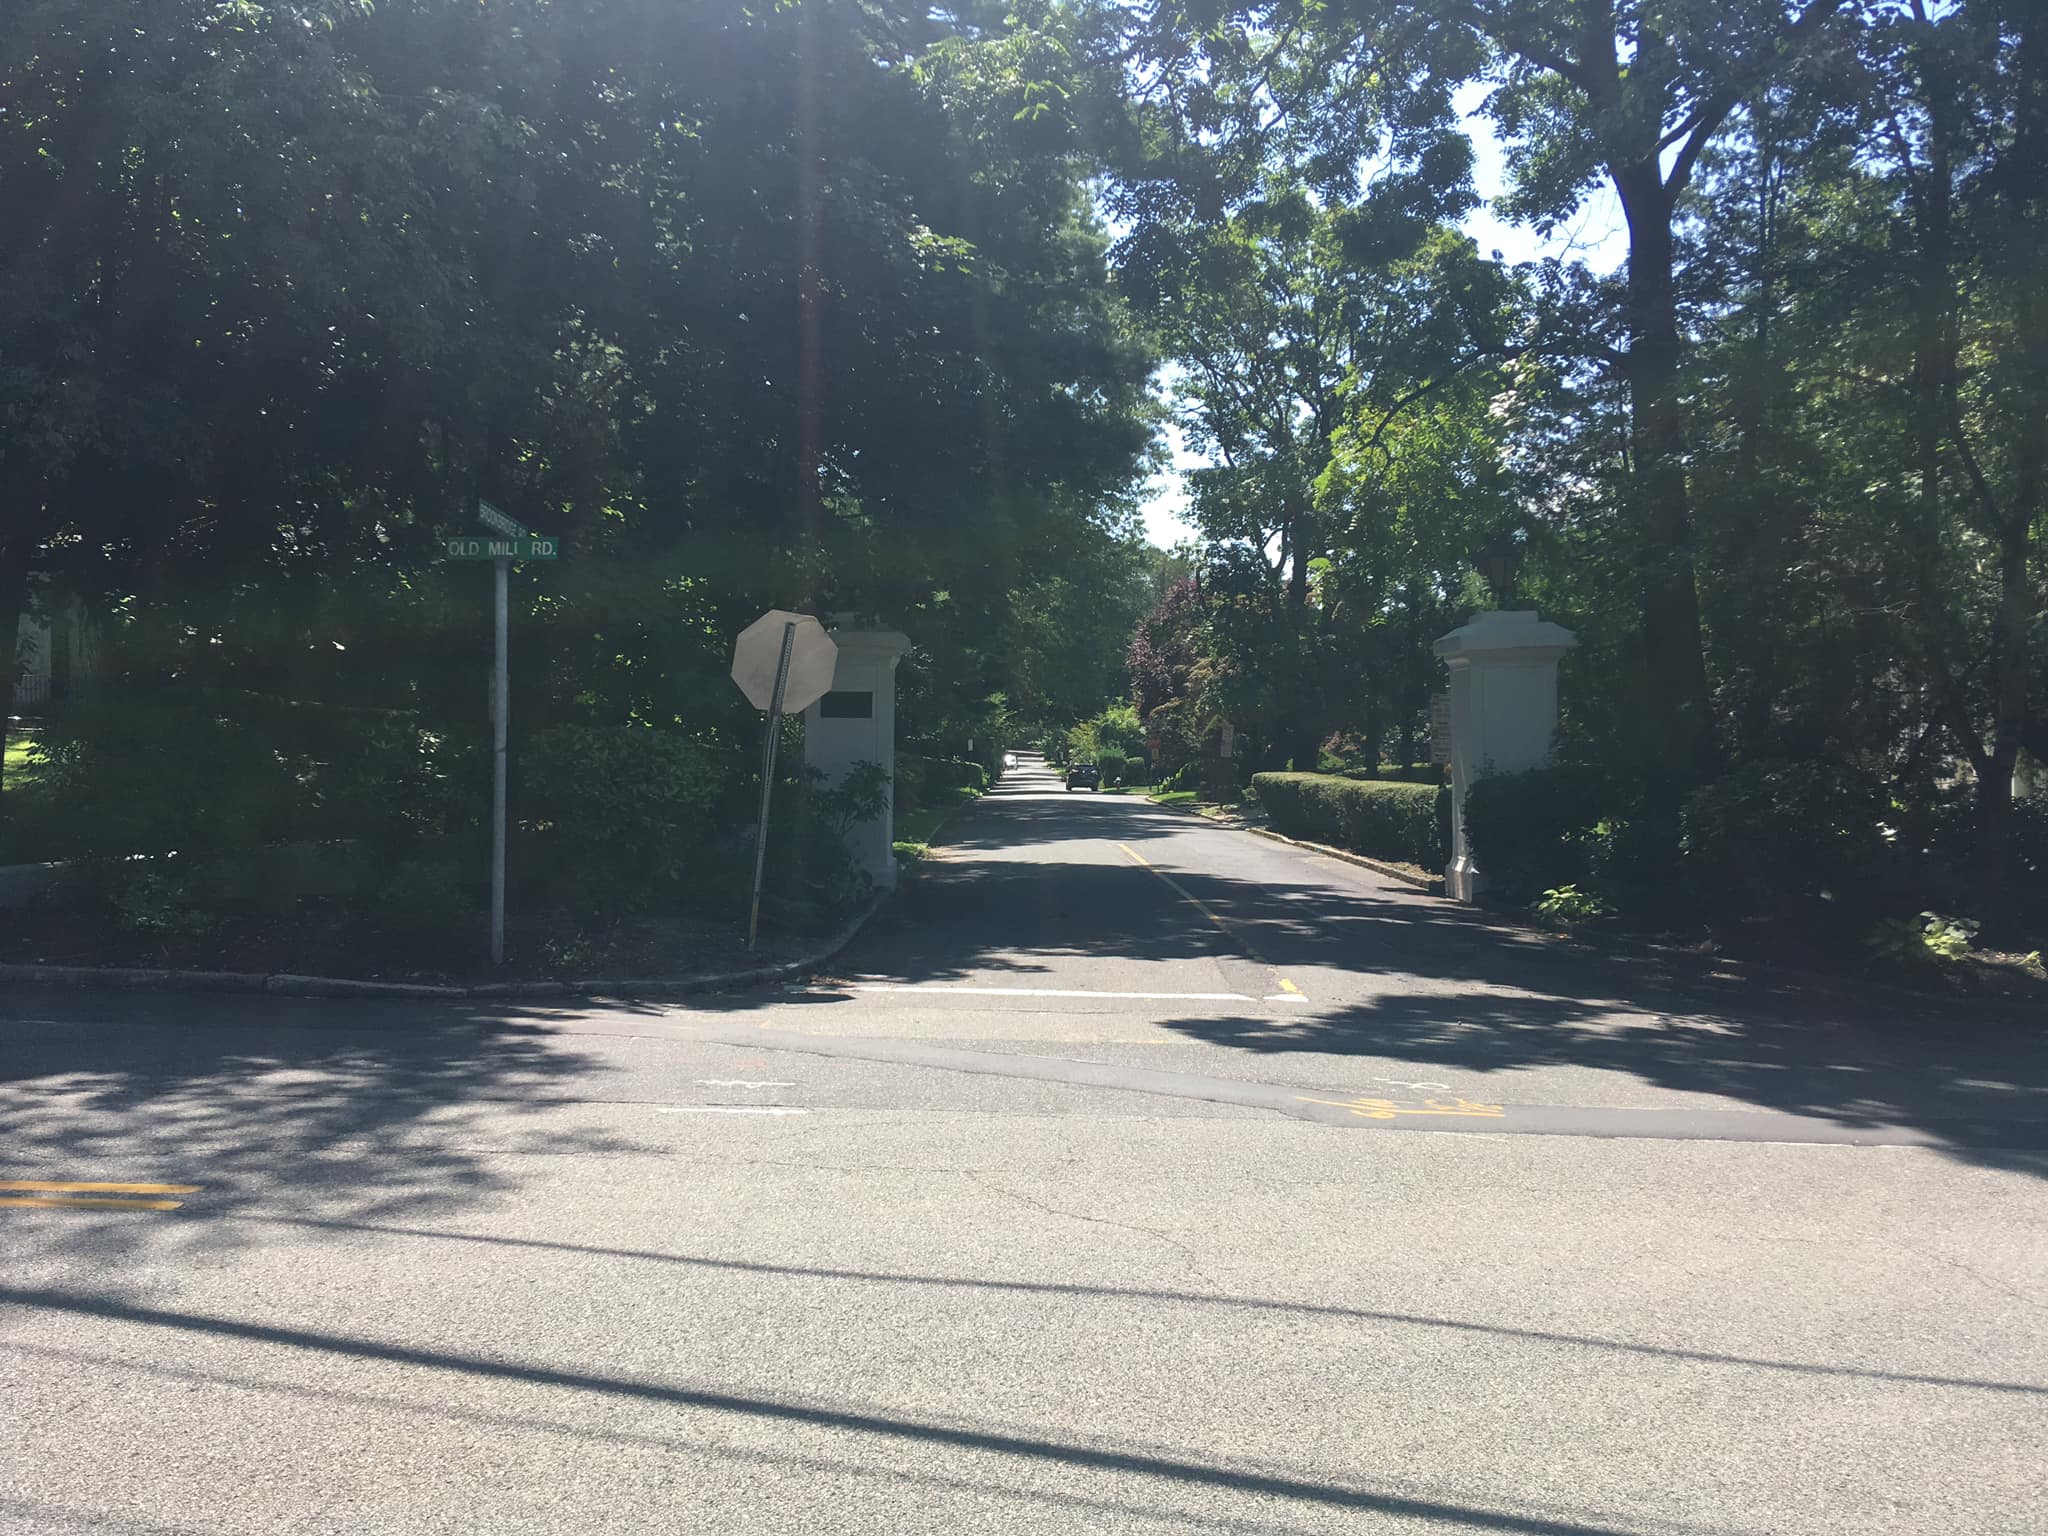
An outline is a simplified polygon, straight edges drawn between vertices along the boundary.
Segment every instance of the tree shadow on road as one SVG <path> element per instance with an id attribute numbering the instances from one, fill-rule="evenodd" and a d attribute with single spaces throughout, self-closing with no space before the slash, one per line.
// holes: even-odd
<path id="1" fill-rule="evenodd" d="M 84 1257 L 102 1268 L 123 1260 L 189 1255 L 236 1242 L 232 1223 L 187 1218 L 290 1204 L 317 1187 L 365 1219 L 417 1218 L 454 1210 L 499 1193 L 505 1181 L 488 1163 L 490 1147 L 507 1139 L 506 1117 L 537 1117 L 561 1102 L 567 1085 L 593 1068 L 589 1057 L 550 1031 L 538 1011 L 510 1008 L 256 998 L 152 997 L 146 1010 L 104 995 L 51 993 L 0 1022 L 8 1047 L 0 1056 L 0 1162 L 10 1180 L 198 1183 L 181 1212 L 0 1210 L 9 1266 Z M 522 1134 L 521 1150 L 597 1151 L 597 1138 L 535 1128 Z"/>
<path id="2" fill-rule="evenodd" d="M 1270 1009 L 1193 1013 L 1166 1023 L 1176 1034 L 1259 1056 L 1382 1056 L 1481 1074 L 1555 1065 L 1618 1073 L 1664 1089 L 1721 1097 L 1852 1126 L 1920 1127 L 1973 1159 L 2036 1170 L 2033 1161 L 1972 1147 L 1971 1120 L 2048 1121 L 2048 1031 L 1980 1004 L 1770 971 L 1737 969 L 1682 952 L 1594 953 L 1423 894 L 1291 854 L 1292 879 L 1264 881 L 1168 862 L 1172 848 L 1139 862 L 963 859 L 939 865 L 910 884 L 881 924 L 833 970 L 912 983 L 1052 972 L 1071 957 L 1111 957 L 1136 963 L 1218 958 L 1276 977 L 1321 974 L 1334 991 L 1275 1019 Z"/>
<path id="3" fill-rule="evenodd" d="M 1059 1438 L 985 1421 L 914 1418 L 870 1404 L 837 1404 L 784 1396 L 739 1393 L 258 1323 L 103 1298 L 0 1287 L 0 1303 L 166 1332 L 404 1367 L 409 1371 L 520 1384 L 561 1394 L 565 1404 L 607 1400 L 852 1437 L 852 1444 L 924 1448 L 996 1459 L 995 1465 L 1056 1467 L 1066 1472 L 1135 1475 L 1159 1486 L 1251 1496 L 1288 1505 L 1529 1536 L 1628 1536 L 1625 1529 L 1589 1513 L 1506 1509 L 1466 1503 L 1436 1490 L 1402 1488 L 1316 1475 L 1253 1461 L 1202 1460 L 1161 1448 L 1070 1433 Z M 413 1392 L 403 1405 L 374 1394 L 145 1363 L 140 1367 L 196 1386 L 314 1394 L 357 1415 L 399 1408 L 460 1418 L 502 1430 L 552 1429 L 554 1422 L 421 1405 Z M 29 1345 L 23 1351 L 90 1368 L 107 1363 L 97 1354 Z M 1051 1502 L 1102 1511 L 1154 1514 L 1129 1506 L 1055 1492 Z M 645 1437 L 645 1442 L 673 1451 L 674 1436 Z M 996 1491 L 984 1478 L 978 1485 L 984 1498 Z M 912 1471 L 914 1480 L 953 1482 Z M 1216 1524 L 1197 1515 L 1191 1524 Z"/>

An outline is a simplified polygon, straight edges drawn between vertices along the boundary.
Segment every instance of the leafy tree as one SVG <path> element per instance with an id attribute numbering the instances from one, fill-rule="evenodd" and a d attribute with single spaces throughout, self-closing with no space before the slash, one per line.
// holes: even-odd
<path id="1" fill-rule="evenodd" d="M 507 0 L 507 4 L 35 0 L 0 37 L 0 359 L 0 634 L 44 574 L 92 597 L 103 619 L 189 640 L 140 655 L 125 684 L 161 691 L 196 654 L 229 698 L 404 709 L 434 732 L 476 733 L 483 647 L 473 572 L 436 566 L 439 540 L 482 496 L 566 541 L 561 565 L 520 576 L 518 718 L 524 727 L 650 724 L 729 748 L 759 728 L 723 676 L 729 635 L 771 601 L 903 623 L 930 646 L 942 710 L 1093 708 L 1122 689 L 1122 641 L 1145 602 L 1128 498 L 1150 458 L 1152 353 L 1124 316 L 1086 184 L 1092 166 L 1070 114 L 1036 110 L 1044 48 L 994 13 L 828 4 L 762 10 L 720 0 Z"/>
<path id="2" fill-rule="evenodd" d="M 1549 227 L 1572 213 L 1597 179 L 1612 185 L 1627 218 L 1630 250 L 1625 286 L 1581 327 L 1590 363 L 1616 370 L 1629 401 L 1628 527 L 1663 780 L 1672 786 L 1711 767 L 1718 755 L 1700 622 L 1688 480 L 1677 218 L 1701 156 L 1740 106 L 1837 20 L 1843 0 L 1810 0 L 1789 12 L 1781 0 L 1690 0 L 1676 7 L 1568 0 L 1366 0 L 1325 8 L 1262 0 L 1196 16 L 1172 0 L 1159 0 L 1105 26 L 1116 47 L 1146 60 L 1128 141 L 1142 173 L 1171 188 L 1138 199 L 1151 207 L 1212 206 L 1261 195 L 1254 181 L 1277 161 L 1329 198 L 1348 202 L 1370 185 L 1376 231 L 1393 240 L 1469 206 L 1470 151 L 1454 121 L 1453 93 L 1468 80 L 1492 85 L 1485 107 L 1508 139 L 1514 184 L 1507 209 Z"/>

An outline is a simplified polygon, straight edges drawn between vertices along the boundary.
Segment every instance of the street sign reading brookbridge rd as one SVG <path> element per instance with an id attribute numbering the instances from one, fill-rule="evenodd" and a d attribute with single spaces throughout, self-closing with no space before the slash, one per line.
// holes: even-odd
<path id="1" fill-rule="evenodd" d="M 534 535 L 522 535 L 517 537 L 471 536 L 454 536 L 446 539 L 446 557 L 455 560 L 481 560 L 504 559 L 519 561 L 552 560 L 559 557 L 559 538 Z"/>

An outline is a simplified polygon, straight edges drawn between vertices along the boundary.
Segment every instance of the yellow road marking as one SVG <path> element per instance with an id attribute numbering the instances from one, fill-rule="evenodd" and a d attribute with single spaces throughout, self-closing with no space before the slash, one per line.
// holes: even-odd
<path id="1" fill-rule="evenodd" d="M 1184 900 L 1193 906 L 1218 929 L 1230 937 L 1262 964 L 1270 967 L 1271 963 L 1249 937 L 1233 927 L 1178 881 L 1151 863 L 1129 845 L 1120 842 L 1115 845 L 1141 867 L 1146 869 L 1162 880 Z M 1301 996 L 1299 989 L 1291 982 L 1282 977 L 1278 983 L 1285 993 Z"/>
<path id="2" fill-rule="evenodd" d="M 191 1184 L 54 1181 L 0 1180 L 0 1191 L 66 1193 L 181 1194 L 197 1193 L 202 1186 Z"/>
<path id="3" fill-rule="evenodd" d="M 1118 847 L 1140 866 L 1152 872 L 1166 883 L 1179 895 L 1193 906 L 1218 928 L 1228 932 L 1228 926 L 1215 912 L 1172 877 L 1152 864 L 1128 844 L 1118 843 Z"/>
<path id="4" fill-rule="evenodd" d="M 0 1207 L 17 1208 L 84 1208 L 130 1210 L 176 1210 L 185 1203 L 179 1200 L 145 1200 L 52 1195 L 40 1197 L 28 1197 L 0 1196 Z"/>
<path id="5" fill-rule="evenodd" d="M 1387 1120 L 1409 1116 L 1438 1116 L 1504 1119 L 1504 1107 L 1458 1099 L 1446 1101 L 1430 1099 L 1418 1106 L 1406 1105 L 1396 1101 L 1361 1097 L 1346 1101 L 1335 1101 L 1299 1095 L 1297 1101 L 1345 1109 L 1358 1117 L 1379 1120 Z"/>

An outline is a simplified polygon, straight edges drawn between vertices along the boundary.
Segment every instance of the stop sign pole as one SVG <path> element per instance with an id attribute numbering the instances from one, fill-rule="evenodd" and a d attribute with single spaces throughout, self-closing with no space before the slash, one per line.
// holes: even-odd
<path id="1" fill-rule="evenodd" d="M 755 861 L 749 913 L 747 947 L 755 947 L 765 870 L 765 851 L 781 722 L 784 712 L 805 710 L 831 688 L 837 661 L 837 646 L 814 617 L 772 608 L 741 633 L 734 647 L 732 678 L 755 707 L 767 711 L 767 734 L 764 751 Z"/>
<path id="2" fill-rule="evenodd" d="M 765 850 L 776 759 L 790 663 L 798 624 L 792 620 L 783 625 L 779 655 L 768 719 L 765 747 L 747 942 L 750 951 L 756 945 L 760 904 L 765 868 Z"/>

